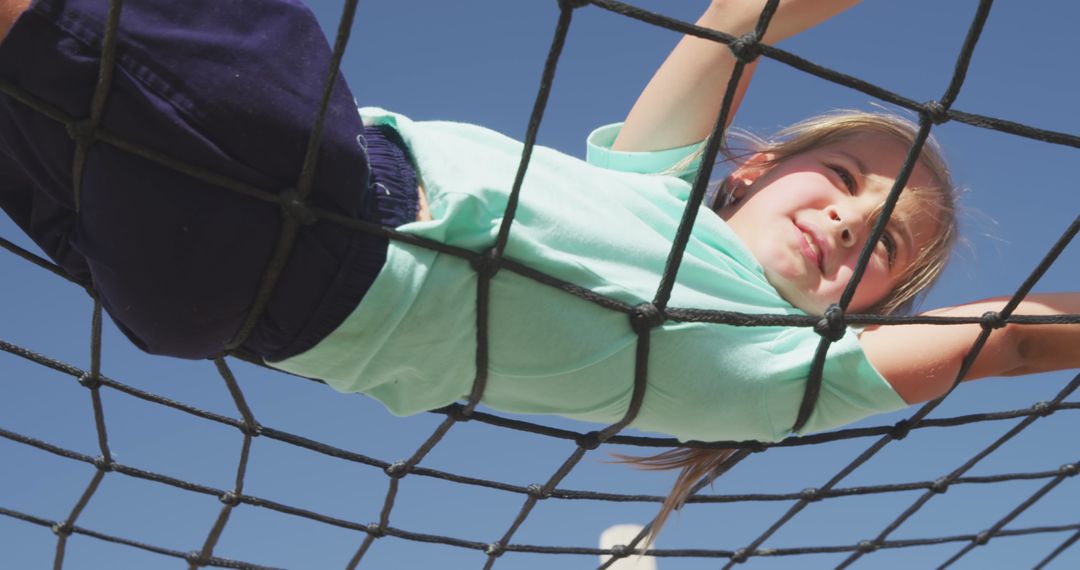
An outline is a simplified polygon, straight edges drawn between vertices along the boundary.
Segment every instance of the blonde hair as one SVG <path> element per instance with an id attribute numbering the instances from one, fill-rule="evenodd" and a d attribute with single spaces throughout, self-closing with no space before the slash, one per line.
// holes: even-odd
<path id="1" fill-rule="evenodd" d="M 949 170 L 936 141 L 929 137 L 920 151 L 919 162 L 930 171 L 934 185 L 929 187 L 906 187 L 903 194 L 916 200 L 918 215 L 935 215 L 938 231 L 918 253 L 901 278 L 901 283 L 868 311 L 884 315 L 910 312 L 919 298 L 941 275 L 958 234 L 956 217 L 956 193 Z M 762 164 L 767 169 L 795 155 L 863 133 L 874 133 L 889 136 L 908 146 L 914 143 L 919 128 L 910 121 L 894 114 L 839 110 L 802 121 L 778 132 L 773 138 L 764 140 L 741 131 L 731 133 L 737 138 L 749 142 L 750 150 L 741 154 L 735 152 L 724 142 L 724 162 L 739 162 L 741 157 L 752 155 L 769 155 L 773 157 Z M 680 469 L 680 473 L 653 524 L 650 535 L 655 537 L 672 511 L 681 508 L 697 484 L 713 479 L 731 466 L 727 463 L 735 449 L 677 448 L 653 456 L 643 457 L 617 455 L 616 460 L 645 470 L 667 470 Z M 683 170 L 701 154 L 700 150 L 674 168 Z M 716 202 L 722 202 L 729 178 L 716 187 L 720 194 Z"/>

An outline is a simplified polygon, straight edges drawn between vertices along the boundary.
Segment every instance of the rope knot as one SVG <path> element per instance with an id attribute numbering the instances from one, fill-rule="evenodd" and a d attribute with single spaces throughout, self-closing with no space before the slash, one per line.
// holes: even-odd
<path id="1" fill-rule="evenodd" d="M 911 428 L 911 423 L 905 419 L 899 421 L 895 424 L 890 432 L 890 436 L 895 440 L 901 440 L 905 438 L 909 435 Z"/>
<path id="2" fill-rule="evenodd" d="M 1045 401 L 1041 401 L 1033 405 L 1030 409 L 1032 414 L 1044 417 L 1048 416 L 1054 412 L 1054 407 L 1050 403 Z"/>
<path id="3" fill-rule="evenodd" d="M 367 533 L 371 536 L 376 539 L 381 538 L 385 536 L 385 531 L 380 524 L 376 523 L 369 523 L 365 528 Z"/>
<path id="4" fill-rule="evenodd" d="M 985 329 L 999 329 L 1005 327 L 1007 323 L 1005 321 L 997 311 L 987 311 L 980 316 L 979 321 L 981 326 Z"/>
<path id="5" fill-rule="evenodd" d="M 97 456 L 93 461 L 93 463 L 98 470 L 106 472 L 110 472 L 113 471 L 113 462 L 107 459 L 103 456 Z"/>
<path id="6" fill-rule="evenodd" d="M 1069 477 L 1077 475 L 1080 471 L 1080 466 L 1075 463 L 1062 465 L 1059 469 L 1059 473 L 1064 476 L 1068 476 Z"/>
<path id="7" fill-rule="evenodd" d="M 79 377 L 78 381 L 80 385 L 91 390 L 95 390 L 99 388 L 101 384 L 101 379 L 99 375 L 89 373 L 85 373 Z"/>
<path id="8" fill-rule="evenodd" d="M 746 562 L 749 557 L 749 551 L 745 548 L 741 548 L 735 551 L 734 551 L 731 557 L 731 562 L 736 564 L 740 564 Z"/>
<path id="9" fill-rule="evenodd" d="M 384 470 L 386 475 L 394 479 L 399 479 L 408 474 L 411 469 L 404 461 L 397 461 L 387 466 Z"/>
<path id="10" fill-rule="evenodd" d="M 192 551 L 187 553 L 184 557 L 187 562 L 192 566 L 197 567 L 202 567 L 208 565 L 209 561 L 203 557 L 202 553 L 198 551 Z"/>
<path id="11" fill-rule="evenodd" d="M 662 324 L 667 319 L 662 311 L 652 303 L 643 303 L 634 307 L 633 311 L 630 316 L 632 329 L 638 334 L 642 334 Z"/>
<path id="12" fill-rule="evenodd" d="M 72 122 L 65 125 L 69 137 L 79 143 L 90 144 L 96 139 L 96 128 L 91 119 L 86 119 Z"/>
<path id="13" fill-rule="evenodd" d="M 290 189 L 280 194 L 280 204 L 284 214 L 293 219 L 298 223 L 305 226 L 315 223 L 318 219 L 306 203 L 302 199 L 299 193 L 294 189 Z"/>
<path id="14" fill-rule="evenodd" d="M 236 507 L 240 502 L 239 495 L 233 491 L 229 491 L 219 496 L 219 501 L 226 505 L 232 507 Z"/>
<path id="15" fill-rule="evenodd" d="M 761 48 L 757 34 L 754 32 L 749 32 L 730 41 L 729 48 L 736 58 L 741 62 L 745 64 L 753 62 L 761 54 Z"/>
<path id="16" fill-rule="evenodd" d="M 578 437 L 576 440 L 577 445 L 587 450 L 594 450 L 599 447 L 601 443 L 599 431 L 592 431 Z"/>
<path id="17" fill-rule="evenodd" d="M 985 530 L 977 534 L 973 542 L 977 545 L 984 545 L 990 540 L 991 536 L 989 530 Z"/>
<path id="18" fill-rule="evenodd" d="M 869 553 L 877 550 L 879 547 L 875 542 L 867 540 L 861 540 L 857 545 L 857 551 L 861 553 Z"/>
<path id="19" fill-rule="evenodd" d="M 485 549 L 486 554 L 492 557 L 497 557 L 501 556 L 504 552 L 504 546 L 501 542 L 496 542 L 488 545 Z"/>
<path id="20" fill-rule="evenodd" d="M 741 442 L 739 446 L 740 448 L 748 450 L 752 453 L 756 453 L 765 452 L 768 448 L 764 443 L 754 440 L 756 441 L 749 441 Z"/>
<path id="21" fill-rule="evenodd" d="M 58 536 L 68 536 L 72 534 L 73 530 L 73 526 L 66 522 L 58 522 L 53 524 L 51 528 L 52 532 Z"/>
<path id="22" fill-rule="evenodd" d="M 252 437 L 257 437 L 261 435 L 263 429 L 261 425 L 257 423 L 250 423 L 246 423 L 246 422 L 238 426 L 241 432 L 245 435 Z"/>
<path id="23" fill-rule="evenodd" d="M 936 480 L 930 485 L 929 490 L 934 493 L 941 494 L 945 493 L 948 489 L 949 485 L 948 481 L 946 477 L 943 477 Z"/>
<path id="24" fill-rule="evenodd" d="M 843 309 L 838 304 L 831 304 L 826 310 L 823 317 L 813 326 L 816 333 L 832 342 L 838 341 L 845 335 L 846 329 L 845 317 Z"/>
<path id="25" fill-rule="evenodd" d="M 922 112 L 933 124 L 938 125 L 942 124 L 950 120 L 948 109 L 937 100 L 923 103 L 921 107 Z"/>
<path id="26" fill-rule="evenodd" d="M 447 409 L 447 415 L 457 422 L 469 422 L 472 418 L 471 413 L 467 413 L 464 407 L 456 405 Z"/>
<path id="27" fill-rule="evenodd" d="M 539 500 L 543 500 L 548 498 L 552 495 L 544 489 L 543 485 L 536 483 L 534 483 L 527 486 L 527 494 Z"/>
<path id="28" fill-rule="evenodd" d="M 800 493 L 800 498 L 805 501 L 810 502 L 814 502 L 822 499 L 820 490 L 817 488 L 805 488 Z"/>
<path id="29" fill-rule="evenodd" d="M 491 249 L 476 257 L 470 260 L 471 265 L 481 278 L 485 279 L 489 279 L 497 273 L 501 265 L 501 260 L 497 257 L 494 249 Z"/>

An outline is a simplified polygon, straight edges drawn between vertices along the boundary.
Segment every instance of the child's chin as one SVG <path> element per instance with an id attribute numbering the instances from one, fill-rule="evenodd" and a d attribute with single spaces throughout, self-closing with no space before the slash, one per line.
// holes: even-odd
<path id="1" fill-rule="evenodd" d="M 804 302 L 799 304 L 792 303 L 795 307 L 812 316 L 824 316 L 828 303 L 810 303 Z"/>
<path id="2" fill-rule="evenodd" d="M 826 309 L 830 303 L 816 298 L 804 291 L 800 290 L 792 284 L 783 280 L 771 278 L 768 271 L 766 271 L 766 278 L 782 298 L 796 308 L 810 315 L 820 316 L 824 315 Z"/>

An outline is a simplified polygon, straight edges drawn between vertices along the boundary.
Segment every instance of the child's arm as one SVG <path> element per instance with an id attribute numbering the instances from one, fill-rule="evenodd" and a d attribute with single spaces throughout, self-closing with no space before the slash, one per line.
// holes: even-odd
<path id="1" fill-rule="evenodd" d="M 14 23 L 18 18 L 29 6 L 31 0 L 0 0 L 0 39 L 4 38 Z"/>
<path id="2" fill-rule="evenodd" d="M 620 133 L 612 146 L 613 150 L 634 151 L 648 151 L 675 148 L 699 142 L 711 133 L 722 104 L 724 94 L 736 60 L 727 45 L 691 36 L 685 36 L 650 80 L 630 112 Z M 771 44 L 811 28 L 855 4 L 860 0 L 781 0 L 778 10 L 771 21 L 763 41 Z M 739 36 L 753 31 L 766 0 L 712 0 L 708 8 L 696 25 Z M 728 117 L 730 121 L 744 93 L 757 63 L 745 67 L 731 112 Z"/>
<path id="3" fill-rule="evenodd" d="M 930 400 L 944 394 L 953 383 L 964 359 L 981 331 L 979 324 L 961 325 L 888 325 L 867 328 L 860 337 L 861 344 L 870 361 L 905 401 L 912 404 Z M 992 376 L 1013 376 L 1080 367 L 1080 324 L 1011 325 L 994 330 L 963 380 L 970 380 Z M 1080 293 L 1031 294 L 1012 313 L 1018 315 L 1047 315 L 1080 314 Z M 932 311 L 925 314 L 936 316 L 977 316 L 989 311 L 999 311 L 1009 299 L 1000 298 Z"/>

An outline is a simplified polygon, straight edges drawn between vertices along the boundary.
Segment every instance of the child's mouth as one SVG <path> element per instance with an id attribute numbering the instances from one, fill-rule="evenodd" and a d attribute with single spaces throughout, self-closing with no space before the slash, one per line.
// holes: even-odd
<path id="1" fill-rule="evenodd" d="M 812 234 L 801 228 L 799 228 L 808 250 L 810 256 L 814 261 L 820 273 L 824 273 L 823 264 L 823 256 L 820 248 L 815 238 Z"/>

